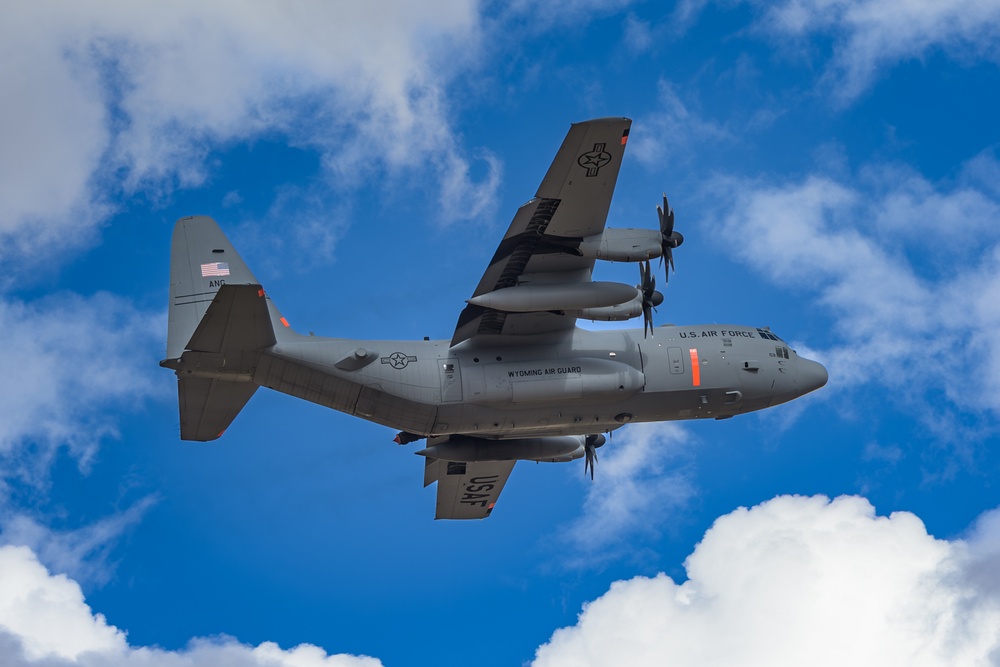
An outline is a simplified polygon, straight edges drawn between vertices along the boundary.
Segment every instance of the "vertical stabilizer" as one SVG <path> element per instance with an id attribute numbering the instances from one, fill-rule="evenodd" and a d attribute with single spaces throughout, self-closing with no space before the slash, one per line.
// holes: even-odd
<path id="1" fill-rule="evenodd" d="M 167 360 L 180 358 L 208 308 L 222 285 L 259 284 L 256 278 L 214 220 L 205 216 L 194 216 L 178 219 L 172 237 L 168 323 Z M 289 333 L 287 324 L 268 297 L 267 306 L 275 333 L 280 338 L 283 332 Z"/>
<path id="2" fill-rule="evenodd" d="M 185 440 L 213 440 L 222 434 L 257 389 L 254 379 L 260 352 L 276 344 L 277 338 L 296 337 L 254 276 L 214 220 L 203 216 L 181 218 L 176 224 L 172 241 L 167 354 L 161 365 L 177 373 L 181 436 Z"/>

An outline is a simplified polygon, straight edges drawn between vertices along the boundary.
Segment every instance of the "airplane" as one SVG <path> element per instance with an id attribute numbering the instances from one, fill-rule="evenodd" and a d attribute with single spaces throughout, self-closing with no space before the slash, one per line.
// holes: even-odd
<path id="1" fill-rule="evenodd" d="M 629 423 L 728 418 L 784 403 L 824 386 L 829 376 L 821 363 L 801 357 L 768 328 L 713 324 L 652 326 L 652 310 L 664 300 L 655 287 L 650 260 L 660 258 L 667 276 L 673 265 L 673 251 L 683 242 L 665 195 L 658 209 L 660 229 L 617 229 L 604 227 L 632 123 L 628 118 L 604 118 L 573 124 L 533 198 L 521 206 L 461 313 L 451 340 L 353 340 L 296 333 L 213 219 L 198 215 L 177 220 L 172 238 L 166 359 L 159 364 L 177 373 L 181 440 L 208 441 L 219 438 L 259 387 L 266 387 L 392 428 L 400 445 L 424 439 L 424 487 L 437 482 L 435 519 L 481 519 L 490 515 L 517 460 L 560 462 L 584 459 L 584 473 L 593 476 L 597 450 L 611 432 Z M 597 261 L 639 263 L 640 281 L 637 286 L 591 279 Z M 643 317 L 643 329 L 590 331 L 577 326 L 577 320 L 621 321 Z"/>

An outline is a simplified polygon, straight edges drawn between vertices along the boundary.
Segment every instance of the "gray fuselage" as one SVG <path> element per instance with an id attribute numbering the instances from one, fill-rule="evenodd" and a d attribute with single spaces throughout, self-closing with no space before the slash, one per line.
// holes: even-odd
<path id="1" fill-rule="evenodd" d="M 643 338 L 641 330 L 568 331 L 558 335 L 524 337 L 514 345 L 510 336 L 494 342 L 485 335 L 450 348 L 448 341 L 364 341 L 306 336 L 284 337 L 262 352 L 252 380 L 258 384 L 418 436 L 461 434 L 500 439 L 545 435 L 605 433 L 627 423 L 709 418 L 722 419 L 783 403 L 823 386 L 828 378 L 824 366 L 799 356 L 785 343 L 765 329 L 714 324 L 657 327 L 653 337 Z"/>

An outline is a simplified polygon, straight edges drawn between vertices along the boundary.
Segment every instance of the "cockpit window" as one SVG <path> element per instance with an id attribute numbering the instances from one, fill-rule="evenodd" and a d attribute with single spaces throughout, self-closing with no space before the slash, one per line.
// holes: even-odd
<path id="1" fill-rule="evenodd" d="M 789 351 L 787 347 L 781 346 L 776 346 L 776 355 L 778 358 L 789 359 Z"/>
<path id="2" fill-rule="evenodd" d="M 757 329 L 758 334 L 763 338 L 774 341 L 779 342 L 784 342 L 782 339 L 768 329 L 758 328 Z"/>

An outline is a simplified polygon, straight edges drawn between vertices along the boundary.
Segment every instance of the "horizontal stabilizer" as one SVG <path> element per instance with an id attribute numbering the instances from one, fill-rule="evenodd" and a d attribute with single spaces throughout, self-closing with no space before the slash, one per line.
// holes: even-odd
<path id="1" fill-rule="evenodd" d="M 251 369 L 255 363 L 257 354 L 260 350 L 274 345 L 276 341 L 263 289 L 259 284 L 244 285 L 225 285 L 221 286 L 187 345 L 185 349 L 200 352 L 222 353 L 226 358 L 226 366 L 231 369 L 246 368 L 245 364 L 241 365 L 231 356 L 246 353 L 252 353 Z"/>
<path id="2" fill-rule="evenodd" d="M 225 431 L 257 389 L 258 385 L 251 383 L 200 377 L 179 377 L 178 384 L 181 436 L 181 440 L 207 441 L 217 439 Z"/>
<path id="3" fill-rule="evenodd" d="M 426 458 L 424 486 L 438 482 L 435 519 L 482 519 L 490 515 L 516 461 L 452 462 L 430 458 Z"/>

